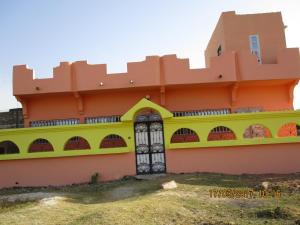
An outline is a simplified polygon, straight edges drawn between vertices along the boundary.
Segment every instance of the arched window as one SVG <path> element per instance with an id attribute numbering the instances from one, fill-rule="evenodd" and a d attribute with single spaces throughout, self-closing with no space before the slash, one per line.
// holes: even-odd
<path id="1" fill-rule="evenodd" d="M 87 140 L 83 138 L 78 136 L 73 136 L 75 137 L 70 138 L 67 142 L 64 147 L 64 150 L 79 150 L 90 149 L 90 146 Z"/>
<path id="2" fill-rule="evenodd" d="M 112 135 L 108 135 L 104 138 L 103 139 L 100 144 L 100 148 L 113 148 L 122 147 L 126 147 L 127 145 L 123 138 L 121 136 L 114 134 L 110 134 Z"/>
<path id="3" fill-rule="evenodd" d="M 52 144 L 47 140 L 45 139 L 40 139 L 42 138 L 38 139 L 37 139 L 31 143 L 31 144 L 28 151 L 29 153 L 40 152 L 45 152 L 54 151 L 53 148 Z"/>
<path id="4" fill-rule="evenodd" d="M 278 131 L 277 135 L 279 136 L 277 137 L 287 137 L 296 136 L 300 136 L 300 126 L 299 126 L 295 123 L 288 123 L 281 126 L 281 127 Z"/>
<path id="5" fill-rule="evenodd" d="M 234 132 L 230 129 L 224 126 L 219 126 L 214 128 L 213 128 L 210 132 L 208 136 L 208 141 L 228 140 L 235 140 L 236 138 L 236 136 Z"/>
<path id="6" fill-rule="evenodd" d="M 0 142 L 0 154 L 15 154 L 20 152 L 18 147 L 14 142 L 10 141 L 4 141 Z"/>
<path id="7" fill-rule="evenodd" d="M 243 135 L 245 139 L 246 138 L 250 139 L 253 138 L 268 138 L 272 137 L 270 130 L 264 126 L 260 124 L 253 124 L 255 125 L 251 125 L 245 130 Z"/>
<path id="8" fill-rule="evenodd" d="M 192 130 L 188 128 L 181 128 L 174 132 L 173 136 L 172 134 L 171 143 L 177 143 L 194 142 L 199 142 L 199 138 L 195 131 Z"/>

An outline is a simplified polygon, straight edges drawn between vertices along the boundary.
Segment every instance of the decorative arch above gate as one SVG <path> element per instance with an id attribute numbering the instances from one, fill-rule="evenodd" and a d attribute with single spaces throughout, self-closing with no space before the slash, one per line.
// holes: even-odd
<path id="1" fill-rule="evenodd" d="M 151 101 L 144 98 L 137 103 L 128 111 L 121 117 L 121 121 L 134 121 L 136 114 L 140 111 L 144 109 L 150 108 L 158 112 L 160 115 L 162 119 L 169 118 L 173 117 L 173 114 L 169 111 L 161 106 Z"/>
<path id="2" fill-rule="evenodd" d="M 136 170 L 137 174 L 166 173 L 165 150 L 163 130 L 163 118 L 168 118 L 174 116 L 169 111 L 158 105 L 146 99 L 142 99 L 125 114 L 121 119 L 123 121 L 134 121 L 134 128 L 136 160 Z"/>

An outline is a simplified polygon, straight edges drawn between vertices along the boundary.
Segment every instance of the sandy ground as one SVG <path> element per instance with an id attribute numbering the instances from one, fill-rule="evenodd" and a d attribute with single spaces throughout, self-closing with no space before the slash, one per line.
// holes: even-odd
<path id="1" fill-rule="evenodd" d="M 0 201 L 12 202 L 22 201 L 20 202 L 31 201 L 39 201 L 41 205 L 48 206 L 52 206 L 57 204 L 58 202 L 63 200 L 67 198 L 58 193 L 37 192 L 32 192 L 34 193 L 27 193 L 8 195 L 4 196 L 0 196 Z"/>

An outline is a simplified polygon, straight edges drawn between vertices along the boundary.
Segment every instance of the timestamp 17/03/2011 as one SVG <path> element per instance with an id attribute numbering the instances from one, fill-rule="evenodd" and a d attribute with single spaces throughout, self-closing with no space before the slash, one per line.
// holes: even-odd
<path id="1" fill-rule="evenodd" d="M 282 196 L 281 190 L 267 190 L 263 189 L 259 190 L 249 189 L 243 189 L 229 188 L 225 188 L 223 189 L 210 189 L 209 192 L 209 196 L 212 198 L 229 198 L 233 199 L 242 198 L 248 199 L 259 198 L 264 198 L 271 197 L 278 198 Z"/>

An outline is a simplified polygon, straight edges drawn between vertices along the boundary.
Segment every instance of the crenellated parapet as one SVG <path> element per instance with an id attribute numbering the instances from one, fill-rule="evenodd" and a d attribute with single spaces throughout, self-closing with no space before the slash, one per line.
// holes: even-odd
<path id="1" fill-rule="evenodd" d="M 116 73 L 108 74 L 106 64 L 99 64 L 91 65 L 86 62 L 88 61 L 82 61 L 76 62 L 72 64 L 72 76 L 74 80 L 74 88 L 79 91 L 99 90 L 116 89 L 136 87 L 151 86 L 160 86 L 160 77 L 159 56 L 147 56 L 145 61 L 139 62 L 133 62 L 127 63 L 127 72 L 121 73 Z"/>
<path id="2" fill-rule="evenodd" d="M 238 55 L 238 62 L 240 69 L 241 79 L 250 81 L 251 80 L 287 80 L 291 79 L 300 80 L 300 61 L 299 48 L 286 48 L 278 51 L 275 63 L 269 64 L 265 63 L 261 64 L 257 62 L 257 58 L 252 54 L 247 51 L 241 51 Z"/>
<path id="3" fill-rule="evenodd" d="M 161 58 L 163 64 L 163 68 L 165 77 L 165 81 L 166 85 L 190 84 L 213 83 L 232 82 L 236 81 L 236 73 L 235 56 L 235 52 L 228 52 L 223 55 L 219 57 L 212 58 L 210 68 L 196 69 L 190 69 L 189 63 L 189 59 L 179 59 L 174 55 L 168 55 Z"/>
<path id="4" fill-rule="evenodd" d="M 66 62 L 61 62 L 59 66 L 53 69 L 53 78 L 49 78 L 37 79 L 34 76 L 34 70 L 30 69 L 25 65 L 14 66 L 13 71 L 13 93 L 15 96 L 22 95 L 40 93 L 54 93 L 67 92 L 71 91 L 71 67 L 70 63 Z"/>
<path id="5" fill-rule="evenodd" d="M 78 61 L 73 63 L 63 62 L 57 67 L 53 68 L 53 77 L 51 78 L 35 79 L 33 70 L 26 67 L 26 65 L 22 65 L 14 66 L 13 73 L 13 93 L 15 96 L 37 94 L 51 93 L 74 92 L 96 90 L 119 89 L 124 88 L 148 86 L 156 86 L 160 85 L 160 58 L 157 56 L 147 56 L 145 61 L 127 63 L 127 72 L 108 74 L 106 64 L 96 64 L 92 65 L 87 63 L 87 61 Z"/>
<path id="6" fill-rule="evenodd" d="M 13 92 L 15 96 L 21 96 L 38 94 L 71 92 L 76 93 L 87 91 L 118 89 L 124 89 L 138 87 L 163 87 L 171 85 L 196 84 L 202 84 L 246 81 L 273 80 L 299 80 L 300 76 L 300 66 L 299 49 L 293 48 L 291 49 L 284 49 L 278 53 L 277 62 L 272 64 L 261 64 L 257 61 L 256 57 L 247 51 L 237 53 L 233 51 L 224 52 L 221 56 L 211 58 L 209 68 L 195 69 L 190 68 L 188 59 L 179 59 L 176 55 L 154 56 L 147 56 L 145 60 L 141 62 L 133 62 L 127 63 L 127 71 L 123 73 L 114 73 L 108 74 L 106 64 L 88 64 L 87 61 L 78 61 L 73 63 L 63 62 L 57 67 L 53 68 L 53 78 L 35 79 L 33 70 L 28 68 L 24 65 L 14 66 L 13 73 Z"/>

